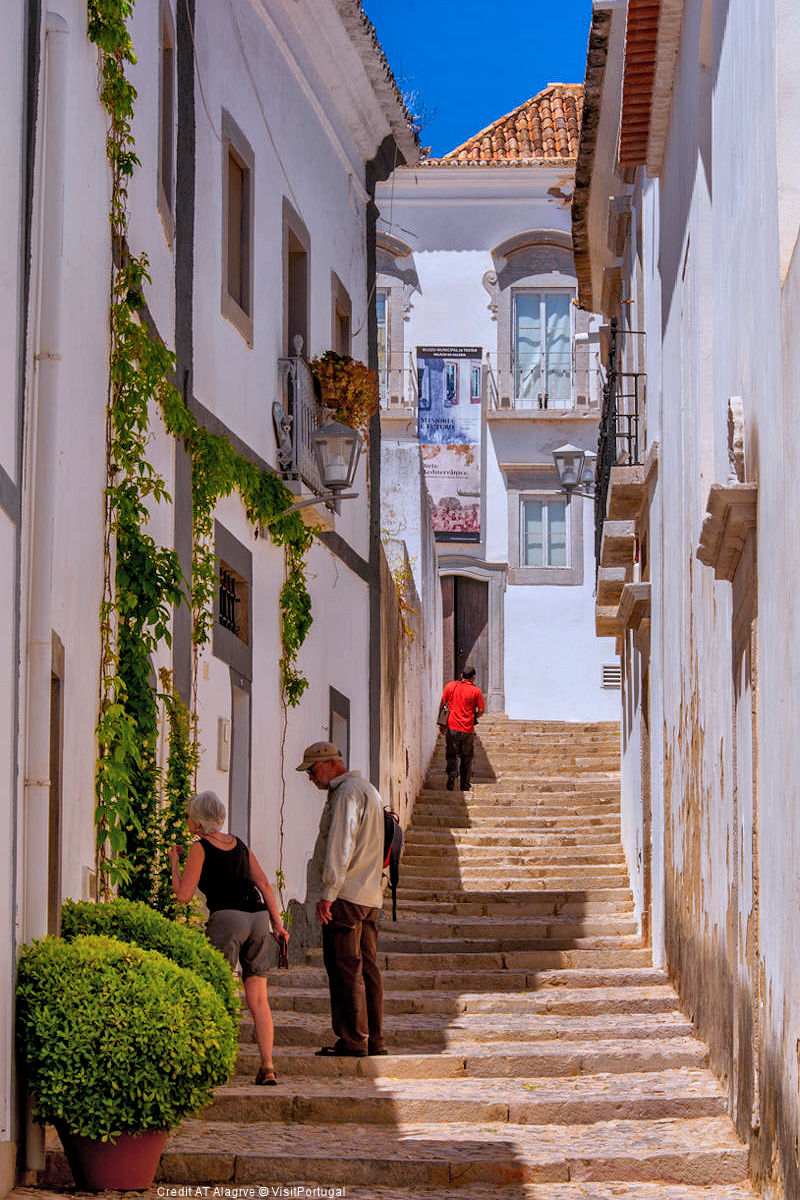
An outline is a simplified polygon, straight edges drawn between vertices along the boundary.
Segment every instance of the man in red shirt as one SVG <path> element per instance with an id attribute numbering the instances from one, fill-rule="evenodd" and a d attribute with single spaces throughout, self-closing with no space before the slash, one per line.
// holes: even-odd
<path id="1" fill-rule="evenodd" d="M 442 703 L 447 703 L 449 707 L 448 723 L 446 733 L 446 752 L 447 790 L 454 790 L 457 775 L 460 775 L 460 790 L 469 791 L 471 787 L 471 772 L 474 749 L 475 720 L 486 710 L 481 690 L 474 684 L 475 668 L 466 666 L 457 680 L 449 682 L 445 687 L 442 696 Z"/>

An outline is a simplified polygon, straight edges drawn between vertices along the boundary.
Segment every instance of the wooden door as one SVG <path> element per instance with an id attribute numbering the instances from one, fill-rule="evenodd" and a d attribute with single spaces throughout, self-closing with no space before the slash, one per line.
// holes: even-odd
<path id="1" fill-rule="evenodd" d="M 444 682 L 454 679 L 465 666 L 474 666 L 476 670 L 476 683 L 485 694 L 488 688 L 488 583 L 461 576 L 446 576 L 442 578 Z"/>

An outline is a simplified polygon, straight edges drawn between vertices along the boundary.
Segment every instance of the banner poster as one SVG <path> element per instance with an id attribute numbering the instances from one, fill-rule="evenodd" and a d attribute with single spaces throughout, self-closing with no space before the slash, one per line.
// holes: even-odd
<path id="1" fill-rule="evenodd" d="M 481 347 L 425 346 L 417 348 L 417 365 L 419 390 L 418 433 L 426 483 L 433 505 L 433 526 L 436 540 L 443 542 L 476 542 L 480 540 L 481 504 L 481 441 L 483 380 Z"/>

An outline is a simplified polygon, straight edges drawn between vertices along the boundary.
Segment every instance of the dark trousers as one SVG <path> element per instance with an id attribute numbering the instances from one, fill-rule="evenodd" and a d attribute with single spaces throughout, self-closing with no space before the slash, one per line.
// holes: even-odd
<path id="1" fill-rule="evenodd" d="M 380 910 L 337 899 L 331 904 L 332 920 L 322 927 L 324 965 L 328 974 L 333 1029 L 339 1040 L 349 1050 L 376 1050 L 384 1048 L 382 1029 L 383 1011 L 383 984 L 377 960 L 378 915 Z"/>
<path id="2" fill-rule="evenodd" d="M 446 770 L 448 781 L 454 781 L 459 773 L 459 757 L 460 759 L 460 788 L 465 791 L 471 787 L 471 774 L 474 751 L 474 732 L 464 732 L 452 730 L 448 728 L 446 732 Z"/>

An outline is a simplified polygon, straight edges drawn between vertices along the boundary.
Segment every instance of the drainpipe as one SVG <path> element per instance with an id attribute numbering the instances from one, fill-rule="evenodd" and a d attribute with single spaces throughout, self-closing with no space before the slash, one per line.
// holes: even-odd
<path id="1" fill-rule="evenodd" d="M 64 142 L 67 66 L 68 26 L 60 15 L 48 11 L 46 18 L 44 156 L 41 218 L 42 222 L 38 342 L 35 358 L 36 400 L 33 505 L 28 584 L 27 705 L 24 803 L 24 941 L 43 936 L 47 933 L 47 863 L 50 791 L 50 722 L 53 528 L 56 502 L 56 423 L 60 377 L 65 146 Z"/>
<path id="2" fill-rule="evenodd" d="M 35 356 L 35 434 L 32 479 L 33 507 L 29 548 L 25 770 L 24 779 L 23 940 L 27 942 L 47 934 L 48 914 L 47 868 L 49 841 L 50 774 L 50 723 L 53 529 L 56 503 L 56 423 L 60 379 L 65 146 L 65 115 L 67 104 L 67 54 L 69 26 L 59 14 L 46 13 L 44 135 L 44 159 L 41 189 L 41 235 L 38 338 Z M 29 1170 L 44 1167 L 43 1131 L 28 1116 L 26 1136 L 26 1165 Z"/>

